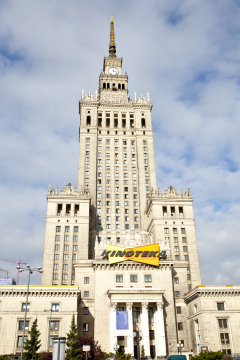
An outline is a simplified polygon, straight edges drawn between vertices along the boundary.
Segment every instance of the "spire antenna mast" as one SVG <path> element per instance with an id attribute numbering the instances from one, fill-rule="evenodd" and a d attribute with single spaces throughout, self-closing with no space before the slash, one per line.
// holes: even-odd
<path id="1" fill-rule="evenodd" d="M 110 38 L 109 53 L 109 57 L 116 57 L 116 45 L 115 41 L 114 26 L 113 17 L 111 17 L 110 32 Z"/>

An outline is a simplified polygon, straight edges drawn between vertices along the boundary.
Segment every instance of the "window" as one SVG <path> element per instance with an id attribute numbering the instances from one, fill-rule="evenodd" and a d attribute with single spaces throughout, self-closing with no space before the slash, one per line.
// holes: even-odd
<path id="1" fill-rule="evenodd" d="M 174 277 L 174 284 L 179 284 L 179 278 L 178 277 Z"/>
<path id="2" fill-rule="evenodd" d="M 227 324 L 227 319 L 218 319 L 219 328 L 227 328 L 228 327 Z"/>
<path id="3" fill-rule="evenodd" d="M 17 345 L 19 347 L 23 346 L 22 345 L 22 336 L 18 336 Z M 24 344 L 26 342 L 27 338 L 27 336 L 24 336 Z"/>
<path id="4" fill-rule="evenodd" d="M 154 340 L 155 338 L 154 334 L 154 330 L 149 330 L 149 340 Z"/>
<path id="5" fill-rule="evenodd" d="M 229 338 L 229 334 L 227 333 L 220 333 L 221 344 L 229 344 L 230 343 Z"/>
<path id="6" fill-rule="evenodd" d="M 173 228 L 173 234 L 177 234 L 177 228 Z"/>
<path id="7" fill-rule="evenodd" d="M 140 307 L 133 307 L 132 309 L 133 319 L 133 323 L 139 323 L 140 321 Z"/>
<path id="8" fill-rule="evenodd" d="M 144 275 L 145 282 L 152 282 L 152 276 L 150 275 Z"/>
<path id="9" fill-rule="evenodd" d="M 60 235 L 56 235 L 55 240 L 56 241 L 60 241 Z"/>
<path id="10" fill-rule="evenodd" d="M 111 224 L 106 224 L 106 228 L 109 229 L 111 228 Z"/>
<path id="11" fill-rule="evenodd" d="M 64 254 L 63 256 L 63 260 L 68 260 L 68 254 Z"/>
<path id="12" fill-rule="evenodd" d="M 178 246 L 174 246 L 174 251 L 177 252 L 179 251 L 179 247 Z"/>
<path id="13" fill-rule="evenodd" d="M 68 276 L 67 274 L 63 274 L 62 276 L 62 280 L 67 280 Z"/>
<path id="14" fill-rule="evenodd" d="M 83 310 L 83 315 L 88 315 L 89 313 L 89 308 L 88 307 L 84 307 Z"/>
<path id="15" fill-rule="evenodd" d="M 56 226 L 56 232 L 61 232 L 61 226 Z"/>
<path id="16" fill-rule="evenodd" d="M 84 297 L 89 297 L 89 291 L 84 291 Z"/>
<path id="17" fill-rule="evenodd" d="M 78 232 L 78 226 L 74 226 L 74 232 Z"/>
<path id="18" fill-rule="evenodd" d="M 73 251 L 77 251 L 78 249 L 78 245 L 73 245 Z"/>
<path id="19" fill-rule="evenodd" d="M 149 307 L 148 310 L 148 321 L 149 323 L 153 323 L 154 321 L 154 314 L 153 307 Z"/>
<path id="20" fill-rule="evenodd" d="M 164 228 L 164 233 L 167 234 L 169 233 L 169 228 Z"/>
<path id="21" fill-rule="evenodd" d="M 69 249 L 69 245 L 64 245 L 64 251 L 68 251 Z"/>
<path id="22" fill-rule="evenodd" d="M 19 321 L 19 330 L 23 330 L 24 322 L 25 321 Z M 25 330 L 29 328 L 29 321 L 26 321 L 25 324 Z"/>
<path id="23" fill-rule="evenodd" d="M 123 280 L 123 275 L 116 275 L 116 282 L 119 282 L 117 283 L 121 282 L 122 284 Z"/>
<path id="24" fill-rule="evenodd" d="M 186 237 L 182 237 L 182 243 L 186 243 Z"/>
<path id="25" fill-rule="evenodd" d="M 73 242 L 77 242 L 78 240 L 78 236 L 73 236 Z"/>
<path id="26" fill-rule="evenodd" d="M 117 243 L 120 243 L 120 239 L 121 238 L 117 237 Z"/>
<path id="27" fill-rule="evenodd" d="M 64 237 L 64 241 L 69 241 L 69 235 L 65 235 Z"/>
<path id="28" fill-rule="evenodd" d="M 175 244 L 176 243 L 178 242 L 178 238 L 176 237 L 173 238 Z"/>
<path id="29" fill-rule="evenodd" d="M 137 276 L 138 275 L 130 275 L 130 282 L 137 282 L 138 281 Z"/>
<path id="30" fill-rule="evenodd" d="M 89 277 L 84 277 L 84 284 L 89 284 Z"/>
<path id="31" fill-rule="evenodd" d="M 55 251 L 59 251 L 60 249 L 60 245 L 55 245 Z"/>
<path id="32" fill-rule="evenodd" d="M 73 254 L 72 257 L 73 260 L 76 260 L 77 258 L 77 254 Z"/>
<path id="33" fill-rule="evenodd" d="M 184 260 L 186 261 L 190 260 L 188 258 L 188 255 L 184 255 Z"/>
<path id="34" fill-rule="evenodd" d="M 59 321 L 51 321 L 50 326 L 50 330 L 59 330 Z"/>
<path id="35" fill-rule="evenodd" d="M 182 322 L 178 322 L 177 325 L 178 325 L 178 329 L 179 331 L 183 330 L 183 327 Z"/>
<path id="36" fill-rule="evenodd" d="M 58 264 L 54 264 L 54 265 L 53 269 L 56 270 L 58 270 L 59 266 Z"/>
<path id="37" fill-rule="evenodd" d="M 120 221 L 120 216 L 116 216 L 116 221 Z"/>
<path id="38" fill-rule="evenodd" d="M 177 306 L 176 308 L 177 312 L 177 314 L 181 314 L 182 313 L 181 310 L 181 306 Z"/>
<path id="39" fill-rule="evenodd" d="M 53 303 L 51 306 L 51 310 L 54 311 L 59 311 L 59 303 Z"/>
<path id="40" fill-rule="evenodd" d="M 224 302 L 220 302 L 218 303 L 217 304 L 217 309 L 220 311 L 225 310 L 224 306 Z"/>
<path id="41" fill-rule="evenodd" d="M 183 246 L 183 252 L 187 252 L 187 246 Z"/>
<path id="42" fill-rule="evenodd" d="M 59 260 L 59 254 L 54 254 L 54 260 Z"/>
<path id="43" fill-rule="evenodd" d="M 69 226 L 65 226 L 65 232 L 69 232 L 70 231 L 70 227 Z"/>
<path id="44" fill-rule="evenodd" d="M 191 278 L 190 274 L 187 274 L 187 280 L 191 280 Z"/>
<path id="45" fill-rule="evenodd" d="M 58 274 L 53 274 L 53 280 L 58 280 Z"/>
<path id="46" fill-rule="evenodd" d="M 135 207 L 138 206 L 138 202 L 134 202 L 134 205 Z"/>
<path id="47" fill-rule="evenodd" d="M 175 255 L 175 260 L 180 260 L 180 256 L 179 255 Z"/>
<path id="48" fill-rule="evenodd" d="M 185 234 L 185 228 L 181 228 L 181 234 Z"/>
<path id="49" fill-rule="evenodd" d="M 89 328 L 89 324 L 88 323 L 84 323 L 83 326 L 83 332 L 88 332 Z"/>
<path id="50" fill-rule="evenodd" d="M 180 295 L 180 291 L 175 291 L 175 297 L 179 297 Z"/>

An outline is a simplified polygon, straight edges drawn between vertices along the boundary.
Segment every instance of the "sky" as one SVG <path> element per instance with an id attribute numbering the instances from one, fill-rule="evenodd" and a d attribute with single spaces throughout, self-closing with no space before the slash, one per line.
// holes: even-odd
<path id="1" fill-rule="evenodd" d="M 110 20 L 114 16 L 117 49 L 117 56 L 123 57 L 123 72 L 127 71 L 129 78 L 129 97 L 150 94 L 150 99 L 153 104 L 152 116 L 157 182 L 163 192 L 171 185 L 178 190 L 190 188 L 192 194 L 202 280 L 202 284 L 240 284 L 240 140 L 240 2 L 236 0 L 149 0 L 92 0 L 88 1 L 76 0 L 0 0 L 0 176 L 0 218 L 1 224 L 0 247 L 0 259 L 29 263 L 32 267 L 41 266 L 42 262 L 47 204 L 46 197 L 49 185 L 63 187 L 70 182 L 77 188 L 79 114 L 78 103 L 83 89 L 94 94 L 98 86 L 98 78 L 103 65 L 103 57 L 108 55 Z M 9 277 L 17 277 L 16 263 L 0 260 L 0 268 L 9 270 Z M 31 284 L 40 284 L 40 274 L 34 273 L 31 277 Z M 26 284 L 27 272 L 20 274 L 19 284 Z M 0 271 L 2 278 L 5 273 Z"/>

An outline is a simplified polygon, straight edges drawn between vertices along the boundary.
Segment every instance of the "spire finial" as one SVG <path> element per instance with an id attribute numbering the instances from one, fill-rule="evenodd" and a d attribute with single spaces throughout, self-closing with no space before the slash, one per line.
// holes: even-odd
<path id="1" fill-rule="evenodd" d="M 110 39 L 109 52 L 109 56 L 111 57 L 115 57 L 116 55 L 116 46 L 115 42 L 114 27 L 113 16 L 111 16 L 110 33 Z"/>

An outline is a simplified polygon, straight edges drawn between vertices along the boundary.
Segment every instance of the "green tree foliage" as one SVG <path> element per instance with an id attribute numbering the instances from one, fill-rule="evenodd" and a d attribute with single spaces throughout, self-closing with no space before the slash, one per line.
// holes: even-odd
<path id="1" fill-rule="evenodd" d="M 141 350 L 141 358 L 144 358 L 145 356 L 145 352 L 144 345 L 142 345 Z"/>
<path id="2" fill-rule="evenodd" d="M 31 360 L 29 359 L 37 360 L 39 359 L 39 355 L 37 352 L 39 349 L 41 345 L 41 341 L 39 340 L 40 334 L 40 332 L 37 327 L 37 318 L 36 318 L 33 323 L 30 331 L 28 331 L 29 336 L 30 334 L 30 339 L 27 339 L 24 344 L 24 349 L 25 351 L 23 355 L 25 360 Z"/>
<path id="3" fill-rule="evenodd" d="M 115 355 L 115 359 L 120 360 L 130 360 L 131 356 L 131 354 L 127 354 L 126 355 L 125 350 L 121 351 L 121 352 L 118 350 Z"/>
<path id="4" fill-rule="evenodd" d="M 72 319 L 69 333 L 67 333 L 66 347 L 65 354 L 65 360 L 69 360 L 76 359 L 81 360 L 83 356 L 83 354 L 82 350 L 79 346 L 78 335 L 77 330 L 77 326 L 75 323 L 75 318 L 73 314 Z"/>
<path id="5" fill-rule="evenodd" d="M 200 353 L 199 354 L 199 355 L 194 356 L 190 359 L 193 360 L 222 360 L 225 355 L 222 351 L 212 352 L 214 351 L 205 351 Z"/>

